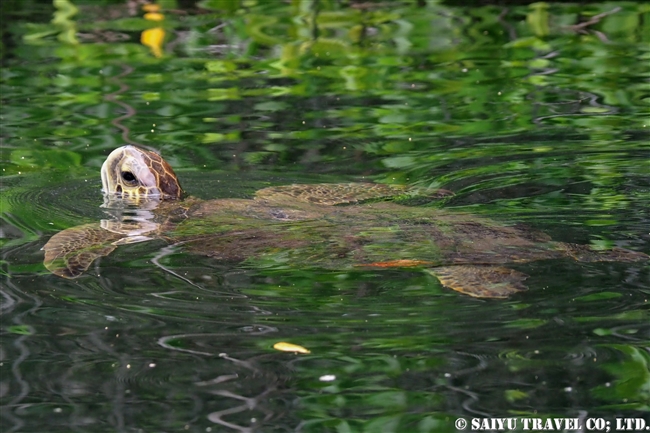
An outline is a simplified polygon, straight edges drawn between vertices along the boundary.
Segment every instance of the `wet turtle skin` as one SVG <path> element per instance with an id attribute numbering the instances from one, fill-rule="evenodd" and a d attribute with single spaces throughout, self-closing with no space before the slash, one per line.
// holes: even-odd
<path id="1" fill-rule="evenodd" d="M 136 210 L 129 215 L 66 229 L 53 236 L 44 247 L 46 268 L 58 276 L 72 279 L 82 275 L 96 258 L 108 255 L 120 245 L 160 238 L 174 244 L 181 244 L 187 252 L 206 255 L 225 262 L 273 263 L 294 266 L 345 269 L 357 267 L 417 267 L 437 277 L 442 285 L 467 295 L 482 298 L 504 298 L 526 289 L 523 282 L 528 276 L 505 265 L 569 257 L 582 262 L 609 261 L 631 262 L 649 260 L 646 254 L 618 248 L 598 252 L 585 245 L 555 242 L 546 234 L 515 226 L 505 226 L 489 219 L 435 208 L 403 206 L 388 200 L 409 195 L 405 187 L 366 183 L 291 185 L 266 188 L 257 192 L 254 199 L 224 199 L 205 201 L 192 198 L 181 200 L 182 190 L 173 169 L 158 154 L 131 146 L 124 146 L 112 152 L 102 167 L 102 181 L 108 207 L 129 205 Z M 442 190 L 426 194 L 442 198 L 452 193 Z"/>

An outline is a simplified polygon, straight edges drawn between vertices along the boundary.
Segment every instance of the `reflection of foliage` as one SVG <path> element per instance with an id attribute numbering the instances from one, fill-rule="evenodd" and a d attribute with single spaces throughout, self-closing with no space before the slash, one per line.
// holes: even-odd
<path id="1" fill-rule="evenodd" d="M 227 328 L 222 336 L 195 342 L 202 352 L 211 339 L 214 353 L 268 350 L 281 336 L 313 351 L 290 365 L 293 384 L 282 413 L 296 411 L 305 431 L 446 431 L 462 410 L 483 410 L 491 415 L 578 416 L 572 408 L 594 407 L 607 416 L 629 410 L 648 411 L 648 357 L 642 346 L 614 343 L 645 332 L 649 318 L 643 304 L 648 269 L 632 268 L 626 276 L 601 282 L 606 267 L 568 268 L 545 289 L 529 292 L 526 299 L 493 304 L 464 299 L 441 288 L 431 276 L 404 271 L 278 269 L 279 256 L 265 268 L 261 262 L 254 272 L 178 253 L 160 260 L 190 279 L 181 281 L 151 266 L 152 246 L 146 243 L 104 262 L 105 275 L 68 284 L 40 280 L 42 235 L 102 217 L 96 173 L 107 151 L 123 143 L 112 121 L 125 113 L 107 94 L 135 109 L 136 115 L 122 121 L 133 140 L 161 149 L 174 166 L 186 170 L 223 170 L 221 196 L 238 196 L 231 171 L 242 169 L 241 178 L 263 178 L 259 183 L 335 181 L 350 177 L 451 188 L 458 194 L 449 203 L 479 213 L 513 213 L 516 218 L 588 225 L 597 245 L 611 247 L 606 228 L 642 244 L 650 222 L 642 211 L 649 206 L 647 46 L 650 41 L 649 7 L 643 1 L 608 4 L 537 3 L 505 9 L 493 6 L 458 7 L 459 2 L 200 0 L 196 9 L 182 11 L 182 1 L 158 0 L 164 21 L 147 20 L 139 2 L 115 0 L 0 0 L 3 38 L 0 90 L 2 194 L 0 202 L 3 256 L 0 273 L 12 276 L 9 336 L 30 339 L 30 357 L 18 352 L 22 343 L 7 345 L 10 359 L 23 359 L 20 381 L 32 385 L 21 420 L 37 423 L 51 421 L 52 402 L 40 406 L 32 401 L 55 393 L 57 406 L 61 398 L 106 420 L 131 407 L 136 419 L 182 430 L 195 402 L 215 404 L 215 394 L 199 394 L 188 378 L 212 379 L 239 372 L 234 364 L 170 356 L 155 346 L 163 322 L 180 333 Z M 242 323 L 266 323 L 284 334 L 242 340 Z M 125 376 L 130 358 L 144 365 L 160 357 L 160 376 Z M 233 393 L 274 382 L 263 375 L 246 376 L 232 382 Z M 171 423 L 144 403 L 174 401 Z M 586 348 L 585 335 L 610 338 L 611 344 Z M 30 298 L 36 286 L 45 308 L 30 310 Z M 119 394 L 117 384 L 133 383 L 132 401 Z M 541 264 L 536 276 L 556 274 L 555 264 Z M 135 71 L 116 81 L 125 64 Z M 51 319 L 63 304 L 64 322 Z M 206 175 L 190 173 L 200 188 Z M 44 329 L 54 329 L 56 338 L 43 337 Z M 333 381 L 318 380 L 321 373 L 337 377 Z M 204 197 L 214 197 L 215 190 L 205 187 Z M 62 380 L 43 382 L 44 373 Z M 50 365 L 41 361 L 66 354 Z M 92 419 L 75 411 L 75 420 Z M 97 389 L 106 390 L 98 402 Z"/>
<path id="2" fill-rule="evenodd" d="M 282 272 L 264 271 L 253 284 L 241 289 L 261 306 L 276 312 L 263 320 L 266 325 L 283 327 L 288 321 L 300 331 L 293 338 L 312 351 L 310 355 L 292 363 L 295 379 L 294 387 L 301 390 L 297 403 L 306 431 L 374 431 L 375 422 L 389 422 L 396 427 L 391 431 L 443 431 L 451 427 L 452 407 L 507 416 L 556 417 L 582 407 L 592 407 L 607 415 L 613 408 L 642 410 L 644 384 L 633 380 L 644 366 L 634 346 L 591 345 L 583 336 L 596 326 L 607 326 L 631 336 L 641 335 L 647 327 L 647 314 L 630 306 L 625 313 L 611 315 L 614 299 L 610 296 L 583 296 L 577 304 L 571 301 L 576 295 L 571 284 L 563 290 L 543 293 L 530 306 L 521 303 L 475 304 L 454 297 L 426 277 L 415 273 L 377 271 L 372 275 L 360 272 L 326 272 L 287 269 Z M 618 397 L 606 398 L 613 406 L 603 406 L 597 390 L 616 388 Z M 620 352 L 630 356 L 630 362 L 619 363 Z M 618 406 L 626 395 L 631 406 Z M 270 336 L 260 347 L 269 347 L 273 342 Z M 573 318 L 556 322 L 559 315 Z M 612 374 L 617 378 L 608 387 Z M 642 304 L 644 294 L 636 297 Z"/>
<path id="3" fill-rule="evenodd" d="M 62 42 L 68 44 L 77 44 L 79 43 L 76 37 L 76 24 L 72 18 L 77 14 L 78 10 L 69 0 L 53 0 L 53 3 L 57 10 L 55 11 L 52 23 L 60 29 L 58 36 L 58 39 Z"/>
<path id="4" fill-rule="evenodd" d="M 615 225 L 618 220 L 608 213 L 642 206 L 649 193 L 634 187 L 635 197 L 626 192 L 650 172 L 647 144 L 646 89 L 642 83 L 648 39 L 647 7 L 641 3 L 626 3 L 614 9 L 597 3 L 585 6 L 540 3 L 507 9 L 487 7 L 466 9 L 432 3 L 389 8 L 382 4 L 334 2 L 278 2 L 202 1 L 202 14 L 182 14 L 172 0 L 138 10 L 121 5 L 101 6 L 96 2 L 56 0 L 51 23 L 14 23 L 11 33 L 23 42 L 10 53 L 19 59 L 2 71 L 3 176 L 50 168 L 68 169 L 67 158 L 51 158 L 52 152 L 75 154 L 74 163 L 99 167 L 104 152 L 122 143 L 112 122 L 123 111 L 104 97 L 120 84 L 111 78 L 121 73 L 120 62 L 134 66 L 135 71 L 119 81 L 129 88 L 118 99 L 134 108 L 137 114 L 123 121 L 134 141 L 160 148 L 177 168 L 270 168 L 283 171 L 371 175 L 378 181 L 450 188 L 471 199 L 456 204 L 472 205 L 474 196 L 509 196 L 496 202 L 501 210 L 584 209 L 595 212 L 582 221 L 597 226 Z"/>
<path id="5" fill-rule="evenodd" d="M 448 432 L 454 431 L 453 423 L 449 422 L 450 415 L 444 413 L 445 403 L 443 396 L 436 392 L 422 390 L 406 392 L 403 386 L 396 385 L 401 381 L 408 382 L 407 376 L 415 377 L 440 368 L 440 359 L 432 356 L 429 360 L 402 358 L 398 359 L 388 354 L 369 353 L 364 356 L 363 362 L 350 356 L 331 354 L 324 360 L 313 359 L 312 363 L 316 365 L 320 362 L 336 365 L 327 370 L 335 380 L 331 383 L 305 379 L 304 383 L 299 384 L 300 388 L 315 390 L 309 396 L 300 400 L 300 408 L 310 417 L 304 421 L 304 431 L 335 431 L 358 432 L 391 431 Z M 445 380 L 431 378 L 430 386 L 434 388 Z"/>
<path id="6" fill-rule="evenodd" d="M 625 355 L 625 360 L 604 364 L 604 369 L 617 378 L 613 383 L 593 388 L 593 394 L 602 400 L 609 401 L 616 407 L 650 412 L 650 355 L 645 348 L 628 345 L 612 345 L 610 347 Z"/>
<path id="7" fill-rule="evenodd" d="M 136 108 L 137 115 L 123 122 L 131 129 L 133 139 L 162 148 L 168 155 L 181 157 L 180 166 L 206 165 L 265 166 L 331 171 L 345 160 L 351 174 L 384 172 L 380 178 L 390 182 L 417 182 L 435 186 L 457 182 L 484 189 L 514 186 L 534 179 L 549 186 L 587 181 L 598 187 L 598 197 L 585 196 L 581 204 L 600 211 L 628 207 L 629 199 L 616 192 L 622 182 L 648 171 L 648 165 L 619 167 L 610 146 L 625 143 L 626 153 L 639 152 L 648 136 L 634 131 L 643 130 L 644 89 L 635 78 L 642 74 L 640 43 L 644 43 L 643 5 L 633 3 L 588 25 L 617 43 L 604 43 L 593 31 L 577 39 L 573 29 L 579 13 L 590 18 L 612 10 L 596 4 L 579 10 L 574 6 L 536 4 L 506 11 L 494 8 L 460 9 L 438 5 L 385 9 L 381 4 L 347 7 L 335 2 L 262 2 L 243 13 L 241 2 L 203 1 L 200 5 L 214 13 L 180 16 L 170 9 L 164 22 L 147 20 L 154 11 L 140 12 L 141 17 L 114 13 L 109 20 L 81 1 L 57 0 L 54 23 L 15 25 L 25 44 L 14 51 L 17 56 L 37 62 L 54 52 L 61 61 L 41 63 L 35 76 L 15 65 L 12 73 L 4 72 L 3 96 L 11 103 L 3 107 L 5 127 L 11 146 L 30 147 L 36 153 L 54 145 L 86 156 L 119 145 L 110 122 L 117 116 L 116 107 L 101 98 L 110 90 L 106 78 L 120 73 L 113 65 L 124 61 L 137 69 L 122 81 L 131 88 L 119 98 Z M 170 57 L 156 61 L 128 32 L 145 31 L 147 44 L 159 47 L 166 31 L 175 33 L 165 48 Z M 479 163 L 476 168 L 448 172 L 452 157 Z M 23 170 L 4 159 L 5 174 Z M 637 140 L 625 140 L 626 133 L 638 136 Z M 563 137 L 581 133 L 568 143 Z M 460 139 L 473 146 L 457 146 Z M 85 44 L 75 44 L 82 34 Z"/>

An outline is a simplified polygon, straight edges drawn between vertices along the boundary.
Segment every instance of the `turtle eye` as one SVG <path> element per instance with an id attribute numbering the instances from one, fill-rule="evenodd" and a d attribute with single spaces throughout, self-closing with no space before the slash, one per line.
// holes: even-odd
<path id="1" fill-rule="evenodd" d="M 136 178 L 132 172 L 128 171 L 123 171 L 122 173 L 121 171 L 121 176 L 124 181 L 130 183 L 135 181 L 136 179 Z"/>

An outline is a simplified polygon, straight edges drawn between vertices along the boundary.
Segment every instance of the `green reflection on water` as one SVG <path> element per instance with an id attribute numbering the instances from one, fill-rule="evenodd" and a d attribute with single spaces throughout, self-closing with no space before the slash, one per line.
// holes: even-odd
<path id="1" fill-rule="evenodd" d="M 580 410 L 603 416 L 647 416 L 647 374 L 648 320 L 648 267 L 554 263 L 530 265 L 531 292 L 500 304 L 464 299 L 441 288 L 432 277 L 398 271 L 325 271 L 258 265 L 243 269 L 175 252 L 159 261 L 185 276 L 194 286 L 151 264 L 160 246 L 138 245 L 102 263 L 99 274 L 68 283 L 44 274 L 38 249 L 55 231 L 102 218 L 97 172 L 106 154 L 125 141 L 113 122 L 130 106 L 136 113 L 120 122 L 129 129 L 128 139 L 161 150 L 186 181 L 186 190 L 203 197 L 243 197 L 268 184 L 365 180 L 452 189 L 457 195 L 446 205 L 514 223 L 523 221 L 547 230 L 556 238 L 607 248 L 618 245 L 649 252 L 650 162 L 647 74 L 650 11 L 644 2 L 572 4 L 464 8 L 432 1 L 411 4 L 333 2 L 201 1 L 202 10 L 180 11 L 181 2 L 162 2 L 164 22 L 152 22 L 119 2 L 58 1 L 22 17 L 6 27 L 12 41 L 2 46 L 1 96 L 2 266 L 10 360 L 21 375 L 9 377 L 11 424 L 25 431 L 66 431 L 82 425 L 136 426 L 157 429 L 221 427 L 213 413 L 236 406 L 238 399 L 217 394 L 224 390 L 246 397 L 261 395 L 255 408 L 222 417 L 244 427 L 256 417 L 260 432 L 303 427 L 303 431 L 452 431 L 455 417 L 489 415 L 577 416 Z M 141 31 L 161 27 L 166 34 L 160 59 L 140 43 Z M 313 351 L 306 357 L 271 352 L 271 345 L 288 339 Z M 176 335 L 172 346 L 215 355 L 194 357 L 156 344 L 160 337 Z M 80 400 L 95 402 L 97 388 L 105 391 L 100 405 L 86 407 Z M 259 390 L 281 388 L 273 402 Z M 28 384 L 27 397 L 16 397 L 15 389 Z M 119 404 L 131 394 L 133 413 Z M 178 402 L 177 410 L 159 404 L 172 398 Z M 13 409 L 26 403 L 33 405 L 30 414 Z M 275 329 L 270 335 L 255 329 L 262 325 Z M 196 385 L 216 378 L 223 381 L 209 385 Z"/>

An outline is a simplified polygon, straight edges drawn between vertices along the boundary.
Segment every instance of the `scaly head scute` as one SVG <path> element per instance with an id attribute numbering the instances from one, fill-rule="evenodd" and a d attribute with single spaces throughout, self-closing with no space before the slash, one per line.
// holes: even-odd
<path id="1" fill-rule="evenodd" d="M 102 166 L 101 171 L 103 190 L 105 194 L 118 194 L 122 197 L 134 199 L 147 198 L 158 198 L 162 200 L 181 198 L 182 190 L 172 167 L 156 153 L 135 147 L 131 145 L 127 145 L 114 150 L 108 157 Z"/>

